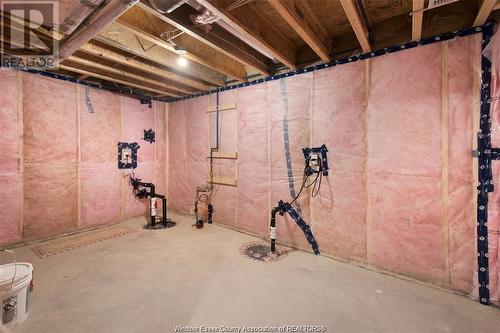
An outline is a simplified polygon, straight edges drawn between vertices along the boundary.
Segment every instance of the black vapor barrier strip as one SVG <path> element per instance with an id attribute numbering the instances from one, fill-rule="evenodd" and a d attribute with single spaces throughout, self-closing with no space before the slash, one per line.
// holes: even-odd
<path id="1" fill-rule="evenodd" d="M 355 56 L 348 57 L 330 62 L 302 68 L 282 74 L 278 74 L 264 78 L 240 84 L 222 87 L 217 88 L 221 91 L 231 90 L 287 77 L 302 74 L 335 66 L 397 52 L 412 48 L 430 44 L 459 37 L 463 37 L 482 32 L 484 27 L 492 24 L 487 22 L 484 26 L 465 29 L 465 30 L 450 32 L 440 35 L 423 39 L 418 41 L 413 41 Z M 13 69 L 71 82 L 127 95 L 138 98 L 142 104 L 149 104 L 151 107 L 151 101 L 155 100 L 169 103 L 216 93 L 218 90 L 214 89 L 210 91 L 198 93 L 191 95 L 174 98 L 162 97 L 154 97 L 145 95 L 134 89 L 126 87 L 116 86 L 105 86 L 87 81 L 78 79 L 64 75 L 35 69 L 25 68 L 13 68 Z M 7 68 L 1 64 L 0 68 Z"/>
<path id="2" fill-rule="evenodd" d="M 491 165 L 493 159 L 500 159 L 499 148 L 492 149 L 491 142 L 490 92 L 491 74 L 491 63 L 483 54 L 481 57 L 481 97 L 480 126 L 477 138 L 478 142 L 478 157 L 477 216 L 477 250 L 479 301 L 483 304 L 490 305 L 489 280 L 488 243 L 488 193 L 494 191 Z M 483 26 L 482 50 L 485 48 L 491 39 L 493 32 L 493 24 L 490 21 Z"/>
<path id="3" fill-rule="evenodd" d="M 447 40 L 459 37 L 463 37 L 482 32 L 484 28 L 493 25 L 489 22 L 481 27 L 476 27 L 458 31 L 449 32 L 444 34 L 415 41 L 405 43 L 354 56 L 344 58 L 327 63 L 324 63 L 299 69 L 285 73 L 271 76 L 252 81 L 230 86 L 220 87 L 218 91 L 225 91 L 249 86 L 292 76 L 306 73 L 331 67 L 344 64 L 372 58 L 409 49 Z M 174 102 L 198 97 L 216 93 L 216 89 L 213 90 L 175 98 L 153 98 L 156 100 L 167 102 Z"/>

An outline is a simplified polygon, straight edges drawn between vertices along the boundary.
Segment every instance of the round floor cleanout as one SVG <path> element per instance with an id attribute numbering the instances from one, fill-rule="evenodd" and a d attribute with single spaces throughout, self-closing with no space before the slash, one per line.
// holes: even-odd
<path id="1" fill-rule="evenodd" d="M 258 241 L 256 242 L 251 242 L 243 244 L 240 249 L 241 254 L 246 257 L 254 260 L 267 263 L 277 261 L 283 258 L 293 250 L 286 247 L 281 246 L 277 246 L 274 255 L 271 251 L 270 247 L 270 243 L 262 241 Z"/>

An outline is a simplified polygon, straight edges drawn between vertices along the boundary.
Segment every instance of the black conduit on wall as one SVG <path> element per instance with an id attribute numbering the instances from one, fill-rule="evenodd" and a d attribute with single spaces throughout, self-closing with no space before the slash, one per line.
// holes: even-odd
<path id="1" fill-rule="evenodd" d="M 479 301 L 483 304 L 490 305 L 489 282 L 488 241 L 488 193 L 494 191 L 491 166 L 492 159 L 500 159 L 500 154 L 496 154 L 499 148 L 495 148 L 492 155 L 491 140 L 490 94 L 491 74 L 491 63 L 483 54 L 481 57 L 481 97 L 480 126 L 477 138 L 478 146 L 478 158 L 477 215 L 477 250 Z M 483 26 L 482 51 L 485 48 L 491 39 L 493 32 L 493 24 L 489 22 Z"/>

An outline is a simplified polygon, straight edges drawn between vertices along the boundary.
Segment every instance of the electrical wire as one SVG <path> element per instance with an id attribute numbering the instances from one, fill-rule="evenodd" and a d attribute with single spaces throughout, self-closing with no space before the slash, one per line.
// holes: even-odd
<path id="1" fill-rule="evenodd" d="M 307 189 L 311 187 L 312 185 L 311 197 L 316 197 L 319 193 L 321 187 L 322 179 L 323 175 L 321 171 L 316 173 L 316 176 L 313 181 L 308 184 L 306 183 L 310 176 L 307 173 L 307 171 L 310 159 L 309 158 L 306 160 L 306 164 L 304 168 L 303 177 L 301 187 L 298 193 L 297 194 L 290 203 L 291 206 L 297 199 L 298 199 L 302 192 L 305 188 Z M 322 162 L 320 158 L 319 162 L 322 166 Z"/>

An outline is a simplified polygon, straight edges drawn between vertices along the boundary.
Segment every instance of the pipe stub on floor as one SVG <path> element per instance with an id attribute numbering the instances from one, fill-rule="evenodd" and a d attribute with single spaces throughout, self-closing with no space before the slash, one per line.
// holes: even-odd
<path id="1" fill-rule="evenodd" d="M 147 230 L 157 230 L 171 228 L 177 225 L 178 224 L 170 219 L 167 219 L 167 221 L 165 224 L 159 222 L 154 225 L 154 226 L 150 224 L 146 224 L 143 228 Z"/>

